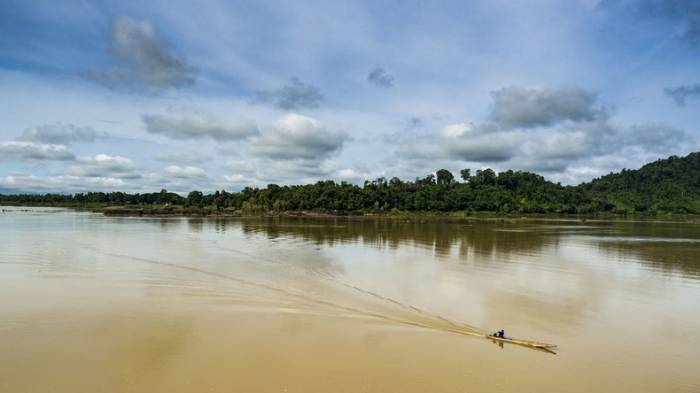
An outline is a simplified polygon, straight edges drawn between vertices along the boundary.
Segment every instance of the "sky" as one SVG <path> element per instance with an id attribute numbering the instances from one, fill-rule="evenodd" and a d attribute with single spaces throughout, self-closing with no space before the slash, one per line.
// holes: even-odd
<path id="1" fill-rule="evenodd" d="M 270 184 L 302 184 L 328 179 L 359 184 L 380 177 L 414 180 L 444 168 L 458 174 L 462 168 L 533 171 L 562 184 L 577 184 L 614 171 L 636 168 L 653 160 L 700 150 L 700 0 L 653 0 L 325 1 L 135 1 L 64 1 L 0 0 L 0 193 L 26 193 L 102 191 L 154 192 L 164 188 L 174 192 L 235 190 Z"/>

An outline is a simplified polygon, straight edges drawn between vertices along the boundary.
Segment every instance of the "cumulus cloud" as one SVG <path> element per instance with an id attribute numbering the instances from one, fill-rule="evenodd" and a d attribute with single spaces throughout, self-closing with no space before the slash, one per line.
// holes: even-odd
<path id="1" fill-rule="evenodd" d="M 635 156 L 648 154 L 657 155 L 672 154 L 692 146 L 692 139 L 685 131 L 663 125 L 646 125 L 624 126 L 612 124 L 607 116 L 592 121 L 557 127 L 532 130 L 483 131 L 472 125 L 457 124 L 446 127 L 440 133 L 439 141 L 443 152 L 451 159 L 488 163 L 508 162 L 510 166 L 543 171 L 560 171 L 576 163 L 580 163 L 595 157 L 601 157 L 635 151 Z"/>
<path id="2" fill-rule="evenodd" d="M 278 120 L 258 138 L 254 139 L 251 145 L 251 152 L 256 156 L 279 160 L 292 160 L 297 159 L 316 160 L 323 159 L 340 150 L 347 138 L 345 134 L 330 131 L 316 119 L 291 113 L 284 116 Z"/>
<path id="3" fill-rule="evenodd" d="M 23 132 L 21 139 L 51 144 L 62 144 L 64 145 L 76 142 L 93 142 L 97 136 L 97 132 L 93 129 L 88 127 L 80 127 L 70 124 L 48 124 L 26 129 Z"/>
<path id="4" fill-rule="evenodd" d="M 40 144 L 32 142 L 18 141 L 5 141 L 0 143 L 0 160 L 47 160 L 68 161 L 76 158 L 68 149 L 65 145 L 55 144 Z"/>
<path id="5" fill-rule="evenodd" d="M 105 154 L 98 154 L 94 156 L 79 157 L 71 169 L 71 173 L 77 176 L 89 178 L 107 178 L 130 179 L 136 179 L 141 178 L 141 174 L 137 171 L 133 161 L 128 158 L 120 156 L 112 156 Z"/>
<path id="6" fill-rule="evenodd" d="M 238 184 L 250 184 L 254 182 L 255 180 L 254 178 L 250 178 L 245 176 L 246 175 L 238 174 L 232 174 L 230 175 L 224 175 L 224 180 L 229 183 Z"/>
<path id="7" fill-rule="evenodd" d="M 256 92 L 255 97 L 251 100 L 251 104 L 259 103 L 268 103 L 285 110 L 292 110 L 308 108 L 317 108 L 323 99 L 323 96 L 318 88 L 312 85 L 307 85 L 301 82 L 297 77 L 292 77 L 287 85 L 274 90 L 264 90 Z"/>
<path id="8" fill-rule="evenodd" d="M 628 157 L 627 164 L 636 165 L 643 163 L 629 160 L 648 160 L 697 148 L 697 143 L 686 131 L 661 124 L 649 124 L 628 126 L 616 124 L 609 112 L 594 109 L 595 96 L 580 89 L 563 91 L 543 88 L 534 91 L 528 88 L 508 88 L 508 103 L 504 105 L 502 96 L 495 94 L 493 109 L 485 124 L 465 123 L 450 124 L 426 136 L 400 141 L 396 151 L 401 159 L 426 164 L 441 162 L 470 162 L 497 167 L 547 172 L 565 181 L 579 181 L 593 170 L 599 174 L 616 167 L 595 167 L 602 165 L 609 165 L 615 157 Z M 579 96 L 564 103 L 553 103 L 553 97 L 564 97 L 565 101 L 573 96 Z M 523 103 L 517 104 L 516 96 L 521 96 Z M 493 115 L 495 109 L 498 116 Z"/>
<path id="9" fill-rule="evenodd" d="M 394 78 L 390 75 L 381 67 L 374 67 L 369 73 L 367 77 L 367 81 L 378 87 L 385 88 L 389 88 L 393 87 L 394 82 Z"/>
<path id="10" fill-rule="evenodd" d="M 272 183 L 283 184 L 302 184 L 330 178 L 336 169 L 333 163 L 327 160 L 321 160 L 295 159 L 282 161 L 263 158 L 257 160 L 255 169 L 251 171 L 244 170 L 240 171 L 234 169 L 232 173 L 224 175 L 224 180 L 228 183 L 240 186 L 253 186 Z"/>
<path id="11" fill-rule="evenodd" d="M 38 193 L 65 192 L 69 193 L 91 191 L 135 191 L 139 189 L 132 186 L 134 184 L 123 179 L 105 177 L 83 177 L 74 175 L 41 176 L 22 174 L 12 174 L 14 175 L 0 176 L 0 192 L 5 193 Z"/>
<path id="12" fill-rule="evenodd" d="M 219 141 L 231 141 L 244 139 L 259 133 L 258 127 L 254 123 L 248 122 L 243 122 L 236 124 L 228 124 L 220 121 L 211 116 L 205 115 L 186 115 L 182 116 L 148 115 L 144 115 L 142 118 L 147 131 L 154 134 L 160 134 L 177 140 L 210 138 Z"/>
<path id="13" fill-rule="evenodd" d="M 155 29 L 149 21 L 132 19 L 128 17 L 118 17 L 113 22 L 111 34 L 111 48 L 110 52 L 116 64 L 113 68 L 101 70 L 89 70 L 84 73 L 87 77 L 110 88 L 116 88 L 124 86 L 153 88 L 159 89 L 172 87 L 176 88 L 189 86 L 195 83 L 195 69 L 171 49 L 159 38 Z"/>
<path id="14" fill-rule="evenodd" d="M 687 132 L 669 126 L 653 124 L 626 126 L 611 123 L 610 119 L 604 117 L 592 122 L 581 123 L 565 127 L 538 130 L 528 133 L 519 146 L 517 153 L 504 165 L 511 167 L 550 173 L 560 180 L 575 182 L 585 180 L 587 175 L 594 171 L 598 175 L 623 166 L 636 166 L 650 160 L 693 149 L 694 141 Z M 608 164 L 613 161 L 618 164 L 619 159 L 627 163 L 620 166 Z"/>
<path id="15" fill-rule="evenodd" d="M 371 171 L 367 168 L 362 165 L 358 167 L 341 169 L 334 171 L 333 178 L 346 182 L 360 184 L 366 180 L 375 179 L 384 175 L 384 172 Z"/>
<path id="16" fill-rule="evenodd" d="M 686 131 L 676 128 L 661 124 L 649 124 L 645 125 L 636 125 L 628 128 L 624 133 L 624 142 L 629 145 L 642 147 L 645 151 L 663 154 L 671 154 L 683 149 L 686 146 L 692 147 L 694 143 L 693 139 Z"/>
<path id="17" fill-rule="evenodd" d="M 260 182 L 257 179 L 257 166 L 253 160 L 237 159 L 228 161 L 225 167 L 228 174 L 224 175 L 224 180 L 228 183 L 240 186 L 247 185 L 253 185 Z"/>
<path id="18" fill-rule="evenodd" d="M 668 96 L 673 99 L 678 106 L 683 106 L 686 104 L 686 100 L 690 98 L 691 99 L 700 98 L 700 84 L 690 84 L 674 87 L 665 88 L 664 93 Z"/>
<path id="19" fill-rule="evenodd" d="M 353 169 L 349 168 L 345 168 L 340 170 L 336 172 L 336 177 L 340 178 L 341 180 L 345 180 L 356 181 L 361 178 L 361 174 L 359 173 Z"/>
<path id="20" fill-rule="evenodd" d="M 538 134 L 530 135 L 524 144 L 525 154 L 532 159 L 546 160 L 557 159 L 570 161 L 581 160 L 609 155 L 620 154 L 624 151 L 636 150 L 641 154 L 671 154 L 683 149 L 692 145 L 692 139 L 685 131 L 664 125 L 656 125 L 652 124 L 627 126 L 614 125 L 606 117 L 596 121 L 564 128 L 548 130 Z"/>
<path id="21" fill-rule="evenodd" d="M 171 165 L 166 168 L 165 171 L 166 174 L 174 177 L 181 178 L 206 177 L 206 173 L 203 169 L 195 166 L 185 166 Z"/>
<path id="22" fill-rule="evenodd" d="M 344 144 L 349 138 L 343 133 L 331 131 L 318 120 L 310 117 L 291 113 L 282 117 L 269 127 L 263 129 L 261 135 L 252 139 L 247 151 L 256 159 L 256 167 L 255 174 L 257 178 L 278 182 L 303 182 L 326 177 L 335 172 L 335 166 L 330 160 L 332 156 L 340 152 Z M 244 170 L 249 168 L 245 165 L 235 165 L 231 168 L 237 167 L 237 173 L 246 175 Z M 251 173 L 245 177 L 251 177 Z"/>
<path id="23" fill-rule="evenodd" d="M 548 129 L 528 133 L 523 145 L 523 154 L 531 160 L 550 160 L 554 159 L 571 160 L 606 154 L 612 150 L 621 148 L 620 144 L 625 142 L 622 129 L 610 126 L 607 116 L 591 122 L 575 124 L 564 127 Z"/>
<path id="24" fill-rule="evenodd" d="M 491 92 L 493 103 L 491 109 L 490 118 L 495 122 L 505 128 L 528 128 L 542 126 L 551 126 L 568 120 L 573 122 L 590 121 L 600 114 L 601 110 L 595 108 L 596 94 L 586 90 L 578 88 L 558 89 L 542 87 L 520 87 L 512 86 Z"/>
<path id="25" fill-rule="evenodd" d="M 296 184 L 312 182 L 317 180 L 329 178 L 336 170 L 334 163 L 328 160 L 299 159 L 283 160 L 285 161 L 277 160 L 264 159 L 259 161 L 258 174 L 257 178 L 270 182 L 290 184 Z"/>
<path id="26" fill-rule="evenodd" d="M 499 133 L 495 135 L 488 130 L 481 129 L 471 124 L 462 123 L 449 125 L 442 129 L 439 133 L 439 142 L 448 158 L 464 161 L 497 162 L 506 161 L 512 158 L 516 153 L 517 147 L 524 137 L 519 133 Z"/>

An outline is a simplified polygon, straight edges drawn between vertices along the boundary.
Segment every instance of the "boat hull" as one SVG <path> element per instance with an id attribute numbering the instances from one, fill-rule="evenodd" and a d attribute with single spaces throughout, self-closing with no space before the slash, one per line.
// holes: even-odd
<path id="1" fill-rule="evenodd" d="M 555 350 L 558 346 L 554 344 L 543 343 L 534 341 L 518 339 L 507 337 L 502 338 L 491 335 L 484 336 L 496 342 L 501 342 L 510 343 L 523 346 L 551 351 Z"/>

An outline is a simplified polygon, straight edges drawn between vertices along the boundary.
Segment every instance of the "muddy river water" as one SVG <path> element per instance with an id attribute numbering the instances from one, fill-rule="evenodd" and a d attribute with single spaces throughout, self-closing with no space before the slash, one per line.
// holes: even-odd
<path id="1" fill-rule="evenodd" d="M 235 219 L 158 218 L 113 218 L 69 209 L 3 208 L 0 216 L 0 392 L 700 392 L 700 224 L 648 221 L 513 220 L 413 221 L 362 219 L 239 218 Z M 556 355 L 511 344 L 500 345 L 478 335 L 502 328 L 508 336 L 558 344 Z"/>

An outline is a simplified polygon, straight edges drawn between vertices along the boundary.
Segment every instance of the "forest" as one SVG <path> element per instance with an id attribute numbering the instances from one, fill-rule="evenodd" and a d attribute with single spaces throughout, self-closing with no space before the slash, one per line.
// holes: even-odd
<path id="1" fill-rule="evenodd" d="M 117 206 L 146 207 L 183 207 L 182 211 L 213 211 L 281 212 L 310 211 L 333 213 L 462 212 L 488 212 L 506 214 L 594 214 L 598 213 L 621 214 L 655 214 L 659 213 L 700 214 L 700 152 L 683 157 L 671 157 L 653 162 L 635 170 L 624 169 L 576 186 L 566 186 L 546 180 L 543 176 L 529 172 L 508 170 L 497 173 L 491 169 L 476 170 L 462 169 L 458 178 L 448 170 L 442 169 L 412 181 L 379 178 L 357 185 L 329 180 L 303 185 L 282 185 L 270 184 L 263 188 L 247 187 L 238 192 L 218 191 L 208 194 L 193 190 L 186 197 L 164 190 L 155 193 L 93 192 L 70 194 L 36 194 L 0 195 L 0 205 L 94 207 Z"/>

